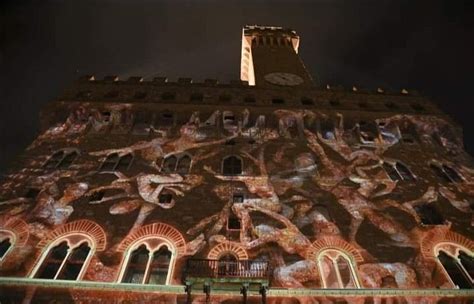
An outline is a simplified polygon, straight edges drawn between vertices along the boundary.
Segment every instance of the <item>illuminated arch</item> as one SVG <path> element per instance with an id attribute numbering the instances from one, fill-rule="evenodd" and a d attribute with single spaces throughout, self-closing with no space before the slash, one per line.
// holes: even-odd
<path id="1" fill-rule="evenodd" d="M 449 230 L 449 227 L 438 227 L 427 232 L 421 243 L 421 253 L 424 258 L 435 260 L 441 271 L 453 286 L 461 289 L 474 287 L 474 278 L 472 275 L 472 261 L 474 258 L 474 242 L 466 237 Z M 467 260 L 471 260 L 471 262 L 464 262 Z"/>
<path id="2" fill-rule="evenodd" d="M 52 242 L 66 235 L 76 234 L 80 234 L 88 236 L 94 243 L 93 245 L 96 251 L 101 251 L 105 250 L 106 246 L 106 235 L 104 231 L 101 226 L 92 221 L 88 220 L 78 220 L 71 222 L 67 223 L 59 227 L 51 232 L 44 238 L 38 243 L 37 248 L 43 248 L 48 245 Z"/>
<path id="3" fill-rule="evenodd" d="M 474 241 L 471 240 L 444 227 L 436 227 L 427 232 L 421 242 L 421 252 L 423 257 L 431 259 L 436 258 L 437 252 L 442 244 L 454 244 L 453 248 L 458 247 L 464 248 L 474 253 Z M 449 246 L 442 246 L 446 248 Z M 453 254 L 455 252 L 449 252 Z"/>
<path id="4" fill-rule="evenodd" d="M 14 244 L 11 246 L 19 247 L 23 247 L 26 243 L 27 242 L 29 237 L 29 233 L 28 224 L 22 220 L 17 218 L 13 218 L 8 220 L 4 223 L 0 224 L 0 231 L 2 230 L 9 231 L 14 234 L 15 240 L 14 239 Z"/>
<path id="5" fill-rule="evenodd" d="M 343 251 L 338 249 L 329 248 L 319 251 L 316 259 L 317 265 L 318 263 L 319 274 L 324 288 L 359 288 L 361 287 L 356 269 L 357 269 L 356 264 L 352 256 Z"/>
<path id="6" fill-rule="evenodd" d="M 237 245 L 233 244 L 226 243 L 222 243 L 213 247 L 208 254 L 207 258 L 211 260 L 218 260 L 224 255 L 229 253 L 233 255 L 239 260 L 246 260 L 248 259 L 248 255 L 245 249 Z"/>
<path id="7" fill-rule="evenodd" d="M 47 244 L 43 249 L 36 263 L 29 276 L 31 278 L 71 280 L 81 280 L 86 272 L 91 259 L 95 252 L 96 248 L 94 239 L 89 235 L 82 233 L 72 232 L 61 235 Z"/>
<path id="8" fill-rule="evenodd" d="M 364 261 L 363 257 L 357 249 L 352 245 L 346 241 L 339 237 L 333 236 L 327 236 L 329 237 L 324 237 L 313 242 L 312 247 L 308 250 L 307 255 L 307 259 L 313 259 L 311 260 L 317 259 L 321 251 L 329 249 L 333 249 L 344 252 L 347 255 L 353 258 L 355 262 L 360 263 Z"/>
<path id="9" fill-rule="evenodd" d="M 136 243 L 143 239 L 154 237 L 159 237 L 167 240 L 172 243 L 176 250 L 179 256 L 183 255 L 186 251 L 186 242 L 182 234 L 178 230 L 171 226 L 167 224 L 161 223 L 154 223 L 149 225 L 143 226 L 125 237 L 118 247 L 117 252 L 125 252 L 131 245 Z"/>

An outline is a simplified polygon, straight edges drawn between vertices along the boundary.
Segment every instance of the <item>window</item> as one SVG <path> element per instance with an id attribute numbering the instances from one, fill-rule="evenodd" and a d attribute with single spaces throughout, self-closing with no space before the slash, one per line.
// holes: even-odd
<path id="1" fill-rule="evenodd" d="M 359 102 L 358 105 L 360 108 L 364 108 L 365 109 L 369 107 L 367 103 L 365 102 Z"/>
<path id="2" fill-rule="evenodd" d="M 399 108 L 398 105 L 393 102 L 389 102 L 385 103 L 385 106 L 389 109 L 397 109 Z"/>
<path id="3" fill-rule="evenodd" d="M 113 153 L 108 155 L 102 164 L 100 170 L 103 171 L 113 171 L 115 168 L 119 160 L 119 157 L 117 153 Z"/>
<path id="4" fill-rule="evenodd" d="M 383 162 L 383 167 L 386 172 L 393 181 L 399 181 L 403 180 L 408 181 L 414 181 L 415 177 L 411 172 L 405 165 L 398 161 L 394 163 Z"/>
<path id="5" fill-rule="evenodd" d="M 168 173 L 175 172 L 176 168 L 177 161 L 177 157 L 173 155 L 166 157 L 163 163 L 163 165 L 161 171 Z"/>
<path id="6" fill-rule="evenodd" d="M 110 122 L 111 114 L 110 112 L 102 112 L 101 115 L 104 122 Z"/>
<path id="7" fill-rule="evenodd" d="M 285 102 L 283 99 L 279 98 L 275 98 L 273 99 L 272 100 L 272 104 L 284 104 Z"/>
<path id="8" fill-rule="evenodd" d="M 409 169 L 403 164 L 400 162 L 396 162 L 395 164 L 395 168 L 403 180 L 407 180 L 411 181 L 415 180 L 414 176 L 413 175 Z"/>
<path id="9" fill-rule="evenodd" d="M 333 121 L 329 120 L 321 120 L 319 124 L 319 130 L 321 135 L 323 139 L 328 140 L 334 140 L 336 139 L 335 134 L 335 129 Z"/>
<path id="10" fill-rule="evenodd" d="M 442 167 L 443 170 L 448 177 L 452 182 L 462 182 L 462 178 L 460 176 L 457 172 L 456 170 L 455 170 L 451 167 L 445 164 L 443 164 Z"/>
<path id="11" fill-rule="evenodd" d="M 163 193 L 159 195 L 159 203 L 162 204 L 169 204 L 171 203 L 173 198 L 171 193 Z"/>
<path id="12" fill-rule="evenodd" d="M 76 95 L 77 98 L 91 98 L 92 94 L 92 92 L 88 90 L 84 91 L 79 91 Z"/>
<path id="13" fill-rule="evenodd" d="M 144 99 L 147 95 L 147 93 L 145 92 L 139 91 L 135 93 L 134 96 L 135 99 Z"/>
<path id="14" fill-rule="evenodd" d="M 66 169 L 72 164 L 77 157 L 79 153 L 75 150 L 71 151 L 63 150 L 61 150 L 54 153 L 43 166 L 44 168 L 53 169 L 55 168 Z"/>
<path id="15" fill-rule="evenodd" d="M 444 224 L 444 222 L 443 218 L 436 208 L 433 204 L 424 204 L 420 205 L 414 206 L 414 209 L 420 218 L 422 224 L 427 225 L 440 225 Z"/>
<path id="16" fill-rule="evenodd" d="M 226 140 L 225 145 L 230 146 L 234 146 L 236 143 L 235 139 L 229 139 L 231 140 Z"/>
<path id="17" fill-rule="evenodd" d="M 105 171 L 121 171 L 128 170 L 133 160 L 133 155 L 129 153 L 119 157 L 118 153 L 110 153 L 103 162 L 100 168 L 100 171 L 104 172 Z"/>
<path id="18" fill-rule="evenodd" d="M 224 111 L 223 114 L 223 121 L 224 125 L 230 124 L 234 124 L 235 120 L 236 120 L 234 115 L 232 111 Z"/>
<path id="19" fill-rule="evenodd" d="M 173 259 L 173 254 L 170 248 L 172 248 L 161 239 L 157 238 L 149 238 L 144 241 L 139 243 L 132 248 L 126 262 L 121 282 L 125 283 L 146 284 L 151 284 L 164 285 L 168 283 L 171 271 L 170 270 Z"/>
<path id="20" fill-rule="evenodd" d="M 334 107 L 336 107 L 340 106 L 340 101 L 335 99 L 333 99 L 329 101 L 329 104 Z"/>
<path id="21" fill-rule="evenodd" d="M 169 101 L 174 100 L 176 95 L 174 94 L 176 93 L 170 92 L 166 92 L 161 95 L 161 99 L 165 101 Z"/>
<path id="22" fill-rule="evenodd" d="M 76 280 L 80 278 L 91 255 L 92 252 L 89 240 L 81 239 L 74 244 L 70 243 L 69 239 L 62 239 L 64 240 L 52 244 L 45 253 L 37 270 L 34 275 L 35 278 L 70 280 Z"/>
<path id="23" fill-rule="evenodd" d="M 224 175 L 237 175 L 242 174 L 242 159 L 236 156 L 229 156 L 223 159 L 222 171 Z"/>
<path id="24" fill-rule="evenodd" d="M 111 91 L 107 92 L 104 96 L 106 98 L 114 98 L 118 97 L 119 94 L 118 91 Z"/>
<path id="25" fill-rule="evenodd" d="M 116 167 L 115 170 L 119 171 L 123 171 L 128 169 L 133 159 L 133 157 L 130 153 L 120 157 L 120 158 Z"/>
<path id="26" fill-rule="evenodd" d="M 183 155 L 179 160 L 177 165 L 176 172 L 180 174 L 188 174 L 190 169 L 191 163 L 191 157 L 188 155 Z"/>
<path id="27" fill-rule="evenodd" d="M 248 96 L 244 98 L 244 102 L 247 103 L 255 103 L 256 101 L 256 99 L 255 98 L 251 96 Z"/>
<path id="28" fill-rule="evenodd" d="M 457 256 L 454 256 L 442 249 L 438 251 L 438 255 L 437 257 L 443 268 L 454 285 L 461 289 L 470 289 L 474 288 L 474 259 L 473 255 L 468 253 L 461 249 L 457 250 Z"/>
<path id="29" fill-rule="evenodd" d="M 313 105 L 314 105 L 314 103 L 312 99 L 308 98 L 302 98 L 301 100 L 301 104 L 304 105 L 308 105 L 306 106 Z"/>
<path id="30" fill-rule="evenodd" d="M 326 221 L 333 221 L 333 219 L 327 207 L 323 205 L 317 204 L 316 206 L 315 204 L 314 210 L 316 211 L 325 218 Z"/>
<path id="31" fill-rule="evenodd" d="M 98 191 L 94 192 L 88 197 L 89 203 L 97 203 L 102 202 L 100 201 L 104 198 L 105 192 L 105 191 L 101 190 L 103 191 Z"/>
<path id="32" fill-rule="evenodd" d="M 412 124 L 408 124 L 410 125 L 405 125 L 399 126 L 400 134 L 401 134 L 401 138 L 404 143 L 413 144 L 417 142 L 418 138 L 418 137 L 415 126 Z"/>
<path id="33" fill-rule="evenodd" d="M 242 194 L 235 194 L 234 192 L 233 197 L 233 203 L 243 203 L 244 201 L 244 195 Z"/>
<path id="34" fill-rule="evenodd" d="M 0 261 L 2 261 L 9 251 L 13 248 L 14 239 L 14 234 L 9 231 L 5 230 L 0 230 Z"/>
<path id="35" fill-rule="evenodd" d="M 37 188 L 29 188 L 26 192 L 24 196 L 25 198 L 34 199 L 32 200 L 36 199 L 41 190 Z"/>
<path id="36" fill-rule="evenodd" d="M 412 109 L 416 111 L 417 112 L 421 112 L 425 110 L 423 106 L 419 104 L 411 104 Z"/>
<path id="37" fill-rule="evenodd" d="M 12 244 L 10 238 L 6 237 L 8 238 L 2 238 L 2 240 L 0 242 L 0 260 L 4 259 L 3 258 L 9 250 L 11 248 Z"/>
<path id="38" fill-rule="evenodd" d="M 230 230 L 239 230 L 241 229 L 241 225 L 240 220 L 238 217 L 233 214 L 232 214 L 230 215 L 229 215 L 227 223 L 227 229 Z"/>
<path id="39" fill-rule="evenodd" d="M 174 125 L 174 115 L 171 111 L 167 110 L 158 115 L 157 119 L 155 122 L 155 127 L 169 127 Z"/>
<path id="40" fill-rule="evenodd" d="M 332 249 L 328 249 L 321 252 L 318 257 L 318 265 L 321 273 L 322 283 L 324 288 L 359 288 L 360 286 L 356 277 L 354 268 L 349 257 L 345 254 L 338 250 Z"/>
<path id="41" fill-rule="evenodd" d="M 134 114 L 134 125 L 132 130 L 132 134 L 137 135 L 148 135 L 150 132 L 150 128 L 153 122 L 152 113 L 148 112 L 139 112 Z"/>
<path id="42" fill-rule="evenodd" d="M 220 95 L 219 97 L 219 101 L 223 102 L 227 102 L 231 101 L 232 97 L 233 96 L 229 95 L 223 94 L 225 95 Z"/>
<path id="43" fill-rule="evenodd" d="M 183 175 L 189 173 L 191 165 L 191 158 L 188 154 L 185 154 L 181 155 L 171 155 L 165 158 L 163 162 L 161 171 L 165 173 L 178 173 Z"/>
<path id="44" fill-rule="evenodd" d="M 194 102 L 198 102 L 203 100 L 203 94 L 201 93 L 192 93 L 190 97 L 190 101 Z"/>
<path id="45" fill-rule="evenodd" d="M 432 164 L 434 163 L 430 164 L 430 168 L 434 171 L 437 177 L 442 181 L 448 183 L 456 183 L 461 182 L 464 180 L 461 176 L 455 169 L 450 166 L 446 164 Z"/>
<path id="46" fill-rule="evenodd" d="M 373 143 L 377 137 L 377 129 L 376 125 L 372 122 L 360 121 L 358 124 L 360 141 L 365 144 L 368 143 Z"/>

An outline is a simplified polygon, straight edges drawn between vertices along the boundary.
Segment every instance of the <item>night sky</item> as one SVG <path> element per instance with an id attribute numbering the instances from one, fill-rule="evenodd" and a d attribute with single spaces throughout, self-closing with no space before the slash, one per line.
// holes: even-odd
<path id="1" fill-rule="evenodd" d="M 43 105 L 52 100 L 77 77 L 86 74 L 94 74 L 99 77 L 114 73 L 125 79 L 130 76 L 166 76 L 171 80 L 181 77 L 191 77 L 196 81 L 214 77 L 223 82 L 239 78 L 241 31 L 244 24 L 275 25 L 294 28 L 301 36 L 300 54 L 311 74 L 325 83 L 340 84 L 349 88 L 354 84 L 368 88 L 384 87 L 394 89 L 413 88 L 430 97 L 463 126 L 465 143 L 470 154 L 474 156 L 474 108 L 473 104 L 474 90 L 472 74 L 474 70 L 474 1 L 341 1 L 335 0 L 305 1 L 151 1 L 147 0 L 69 1 L 38 1 L 30 2 L 17 0 L 0 4 L 0 173 L 38 134 L 38 112 Z"/>

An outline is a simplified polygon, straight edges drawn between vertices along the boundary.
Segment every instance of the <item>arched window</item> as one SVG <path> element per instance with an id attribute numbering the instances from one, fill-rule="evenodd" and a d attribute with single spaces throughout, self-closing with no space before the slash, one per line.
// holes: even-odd
<path id="1" fill-rule="evenodd" d="M 154 124 L 156 128 L 163 127 L 169 127 L 173 126 L 174 122 L 174 113 L 168 110 L 165 110 L 159 114 L 156 119 Z M 170 95 L 168 96 L 172 99 L 174 99 L 175 95 Z"/>
<path id="2" fill-rule="evenodd" d="M 334 122 L 331 120 L 326 119 L 326 120 L 319 121 L 319 129 L 321 137 L 326 140 L 334 140 L 336 139 Z"/>
<path id="3" fill-rule="evenodd" d="M 400 162 L 397 161 L 395 164 L 395 168 L 403 180 L 407 180 L 411 181 L 415 179 L 413 175 L 409 169 L 405 165 Z"/>
<path id="4" fill-rule="evenodd" d="M 431 162 L 430 167 L 435 173 L 440 180 L 447 183 L 455 183 L 462 182 L 463 180 L 462 176 L 453 168 L 450 166 L 446 164 L 436 164 L 432 163 Z"/>
<path id="5" fill-rule="evenodd" d="M 444 224 L 444 220 L 440 213 L 438 211 L 435 205 L 426 203 L 414 206 L 414 209 L 420 218 L 422 224 L 427 225 L 440 225 Z"/>
<path id="6" fill-rule="evenodd" d="M 175 172 L 177 161 L 177 157 L 173 155 L 166 157 L 163 163 L 162 170 L 163 172 L 168 173 Z"/>
<path id="7" fill-rule="evenodd" d="M 103 162 L 101 166 L 100 171 L 112 171 L 116 168 L 115 167 L 119 160 L 119 157 L 117 153 L 114 153 L 107 155 L 106 159 Z"/>
<path id="8" fill-rule="evenodd" d="M 442 165 L 443 170 L 448 177 L 452 182 L 462 182 L 462 179 L 460 175 L 458 174 L 456 170 L 449 166 L 445 164 Z"/>
<path id="9" fill-rule="evenodd" d="M 121 171 L 128 170 L 133 160 L 133 156 L 130 152 L 120 157 L 118 153 L 112 153 L 106 156 L 106 158 L 101 165 L 100 170 L 100 171 L 104 172 L 105 171 Z"/>
<path id="10" fill-rule="evenodd" d="M 360 286 L 356 276 L 354 267 L 351 263 L 350 257 L 341 251 L 334 249 L 326 249 L 321 252 L 318 257 L 318 264 L 324 288 L 359 288 Z"/>
<path id="11" fill-rule="evenodd" d="M 376 126 L 374 122 L 372 121 L 366 122 L 368 121 L 359 121 L 358 126 L 359 133 L 359 137 L 360 141 L 364 144 L 368 144 L 373 143 L 378 136 L 378 131 Z"/>
<path id="12" fill-rule="evenodd" d="M 13 248 L 14 242 L 15 239 L 14 234 L 9 231 L 4 230 L 0 230 L 0 261 L 2 261 L 7 254 Z"/>
<path id="13" fill-rule="evenodd" d="M 92 255 L 92 241 L 81 234 L 77 235 L 69 235 L 58 240 L 52 243 L 41 256 L 40 262 L 34 270 L 32 277 L 37 278 L 48 279 L 77 280 L 81 278 Z"/>
<path id="14" fill-rule="evenodd" d="M 132 162 L 133 158 L 132 154 L 129 153 L 121 157 L 120 158 L 116 167 L 115 170 L 120 171 L 128 170 L 128 169 Z"/>
<path id="15" fill-rule="evenodd" d="M 163 285 L 168 284 L 170 277 L 175 255 L 173 246 L 168 242 L 160 238 L 151 237 L 132 245 L 128 251 L 122 272 L 121 281 L 123 283 L 148 284 L 156 284 Z"/>
<path id="16" fill-rule="evenodd" d="M 323 216 L 325 220 L 329 221 L 333 221 L 333 219 L 327 207 L 323 205 L 319 204 L 317 204 L 314 206 L 314 210 L 318 212 L 319 214 Z"/>
<path id="17" fill-rule="evenodd" d="M 411 181 L 415 180 L 415 177 L 409 169 L 402 163 L 398 161 L 397 161 L 393 163 L 383 161 L 383 167 L 386 172 L 393 181 Z"/>
<path id="18" fill-rule="evenodd" d="M 60 150 L 62 151 L 58 151 L 53 154 L 44 165 L 44 168 L 56 168 L 61 161 L 64 157 L 64 151 Z"/>
<path id="19" fill-rule="evenodd" d="M 222 171 L 224 175 L 237 175 L 242 174 L 242 159 L 236 156 L 229 156 L 223 159 Z"/>
<path id="20" fill-rule="evenodd" d="M 180 174 L 185 174 L 189 173 L 189 171 L 191 163 L 191 159 L 189 155 L 183 155 L 179 160 L 177 165 L 176 172 Z"/>
<path id="21" fill-rule="evenodd" d="M 188 154 L 184 154 L 182 155 L 171 155 L 166 157 L 163 162 L 162 167 L 162 172 L 167 173 L 171 173 L 188 174 L 190 170 L 191 164 L 191 158 Z"/>
<path id="22" fill-rule="evenodd" d="M 466 253 L 463 249 L 459 249 L 455 251 L 455 255 L 452 254 L 452 251 L 448 253 L 447 250 L 439 249 L 437 257 L 443 268 L 447 274 L 452 283 L 456 286 L 461 289 L 470 289 L 474 288 L 474 257 L 473 253 Z"/>
<path id="23" fill-rule="evenodd" d="M 241 228 L 241 224 L 240 220 L 237 216 L 232 213 L 228 216 L 227 225 L 227 229 L 230 230 L 240 230 Z"/>
<path id="24" fill-rule="evenodd" d="M 78 151 L 74 150 L 70 151 L 65 150 L 61 150 L 54 153 L 43 166 L 44 168 L 53 169 L 55 168 L 66 169 L 72 164 L 79 154 Z"/>

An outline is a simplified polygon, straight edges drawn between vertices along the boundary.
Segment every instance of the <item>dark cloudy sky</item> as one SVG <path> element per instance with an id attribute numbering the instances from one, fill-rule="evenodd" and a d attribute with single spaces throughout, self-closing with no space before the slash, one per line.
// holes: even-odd
<path id="1" fill-rule="evenodd" d="M 423 1 L 417 0 L 403 1 L 365 0 L 275 1 L 184 1 L 180 0 L 160 1 L 143 0 L 71 1 L 31 1 L 14 0 L 0 3 L 0 171 L 34 139 L 38 126 L 37 114 L 42 105 L 53 99 L 78 76 L 91 73 L 96 75 L 117 74 L 123 77 L 138 75 L 148 77 L 164 75 L 171 79 L 186 75 L 195 79 L 215 78 L 225 81 L 239 78 L 241 27 L 246 24 L 278 25 L 295 28 L 302 38 L 300 53 L 309 71 L 324 83 L 338 83 L 349 87 L 353 84 L 366 87 L 415 88 L 435 101 L 464 127 L 466 147 L 474 156 L 474 108 L 473 104 L 474 90 L 472 73 L 474 69 L 474 1 Z"/>

